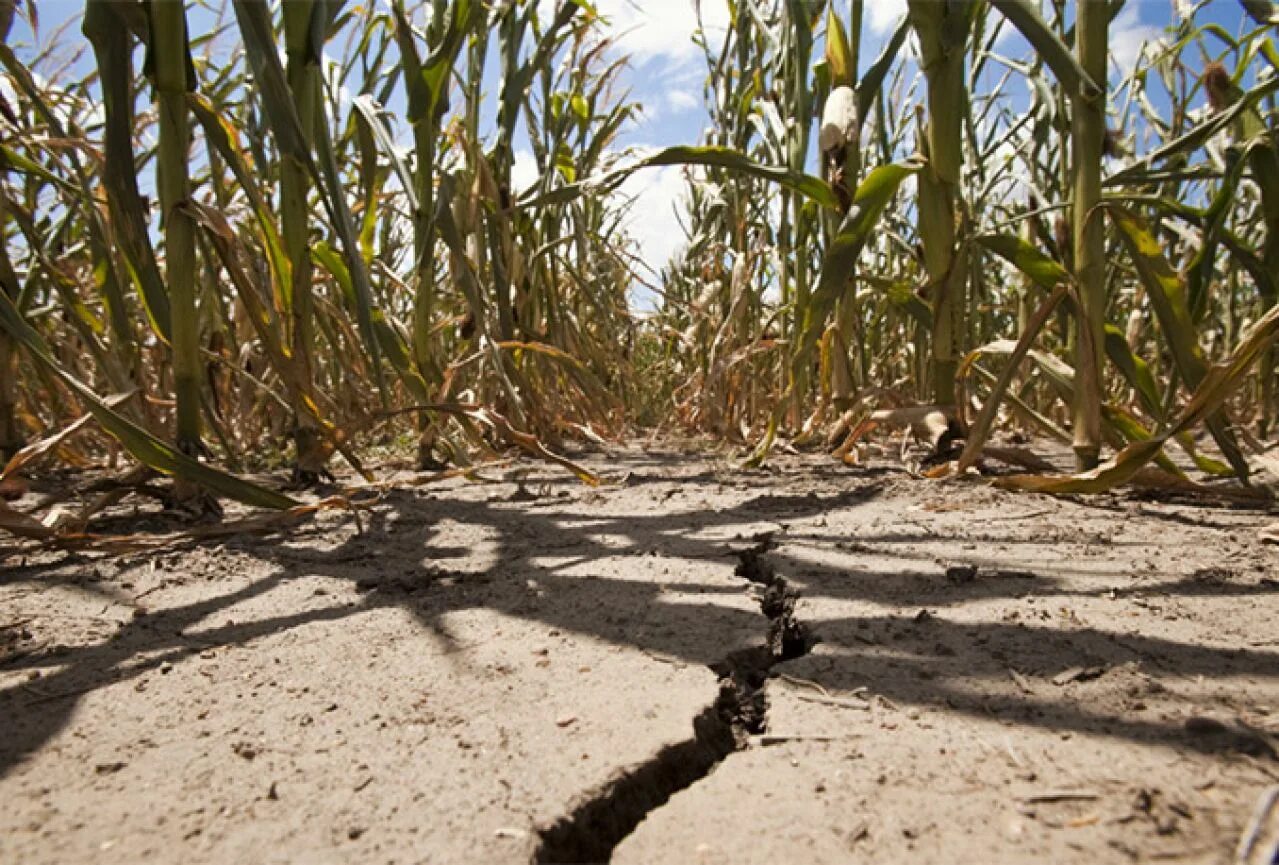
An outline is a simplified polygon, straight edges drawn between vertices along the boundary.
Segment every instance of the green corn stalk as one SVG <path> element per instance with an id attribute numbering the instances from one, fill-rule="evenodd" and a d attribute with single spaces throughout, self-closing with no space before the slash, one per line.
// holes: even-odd
<path id="1" fill-rule="evenodd" d="M 832 99 L 839 106 L 839 94 L 850 95 L 855 106 L 856 100 L 853 90 L 857 78 L 864 6 L 862 0 L 854 0 L 850 8 L 850 18 L 847 33 L 833 6 L 828 9 L 826 32 L 826 63 L 829 70 L 831 94 L 827 96 L 828 110 L 823 112 L 823 133 L 830 136 L 826 128 L 828 119 L 838 122 L 840 118 L 829 117 Z M 855 273 L 850 272 L 848 287 L 838 301 L 833 343 L 842 348 L 831 356 L 832 378 L 829 384 L 836 409 L 843 410 L 850 404 L 853 388 L 853 378 L 850 368 L 851 358 L 847 349 L 858 327 Z M 840 135 L 834 153 L 824 157 L 833 164 L 826 166 L 834 175 L 831 179 L 842 201 L 851 201 L 861 166 L 860 140 L 842 141 L 847 135 Z M 861 118 L 854 115 L 855 130 L 860 126 Z"/>
<path id="2" fill-rule="evenodd" d="M 165 269 L 171 306 L 171 332 L 176 415 L 175 442 L 179 451 L 193 458 L 201 453 L 201 365 L 196 290 L 195 226 L 180 207 L 190 195 L 188 161 L 191 137 L 186 97 L 191 83 L 184 3 L 171 0 L 150 0 L 152 65 L 159 109 L 159 145 L 157 177 L 164 232 Z"/>
<path id="3" fill-rule="evenodd" d="M 1269 278 L 1257 283 L 1265 310 L 1279 302 L 1272 287 L 1279 284 L 1279 146 L 1257 107 L 1247 107 L 1244 93 L 1224 67 L 1214 63 L 1204 71 L 1204 84 L 1211 106 L 1223 113 L 1232 108 L 1246 107 L 1233 125 L 1233 137 L 1243 153 L 1234 155 L 1237 166 L 1247 165 L 1260 193 L 1259 213 L 1264 229 L 1260 261 Z M 1278 406 L 1275 384 L 1277 360 L 1274 348 L 1262 355 L 1259 372 L 1260 398 L 1259 434 L 1264 437 L 1270 432 Z M 1219 193 L 1223 205 L 1234 196 L 1239 168 L 1235 167 L 1227 176 Z M 1203 260 L 1211 267 L 1211 245 L 1206 239 Z M 1201 297 L 1207 292 L 1201 285 L 1194 295 Z M 1211 229 L 1219 226 L 1215 219 L 1209 224 Z M 1205 234 L 1215 240 L 1206 227 Z"/>
<path id="4" fill-rule="evenodd" d="M 282 153 L 280 169 L 280 209 L 283 242 L 290 268 L 290 277 L 286 292 L 290 353 L 296 366 L 299 387 L 290 391 L 293 402 L 295 454 L 294 481 L 301 485 L 313 485 L 324 472 L 327 457 L 316 418 L 300 401 L 312 399 L 315 306 L 313 295 L 313 271 L 311 258 L 309 197 L 311 190 L 309 167 L 290 153 Z M 286 55 L 286 76 L 303 134 L 314 133 L 320 120 L 320 63 L 327 3 L 323 0 L 292 0 L 282 6 Z"/>
<path id="5" fill-rule="evenodd" d="M 933 307 L 932 345 L 933 401 L 940 406 L 955 404 L 955 380 L 961 348 L 967 289 L 967 256 L 960 224 L 962 205 L 960 187 L 963 158 L 962 126 L 966 103 L 964 68 L 967 42 L 977 4 L 970 2 L 934 2 L 930 0 L 909 0 L 908 9 L 920 43 L 922 67 L 928 84 L 928 118 L 922 142 L 929 165 L 918 178 L 919 229 Z"/>
<path id="6" fill-rule="evenodd" d="M 113 235 L 128 272 L 136 285 L 152 329 L 163 341 L 170 342 L 171 304 L 147 231 L 145 205 L 140 192 L 133 149 L 134 118 L 134 89 L 129 12 L 140 12 L 142 8 L 103 0 L 87 0 L 83 32 L 93 47 L 105 111 L 103 184 L 105 188 Z"/>
<path id="7" fill-rule="evenodd" d="M 0 330 L 0 464 L 7 462 L 22 446 L 23 442 L 17 423 L 16 409 L 18 390 L 18 360 L 17 347 L 8 333 Z M 19 293 L 19 284 L 8 253 L 7 225 L 8 221 L 8 205 L 7 196 L 0 196 L 0 253 L 0 289 L 10 301 L 16 304 Z M 0 0 L 0 42 L 7 44 L 11 26 L 15 12 L 16 0 Z M 7 185 L 7 171 L 0 169 L 0 187 Z"/>
<path id="8" fill-rule="evenodd" d="M 449 105 L 448 94 L 449 78 L 461 52 L 473 32 L 484 21 L 484 11 L 480 3 L 464 0 L 451 4 L 435 4 L 433 19 L 427 33 L 428 56 L 424 61 L 418 50 L 415 32 L 402 2 L 393 3 L 396 37 L 405 71 L 405 85 L 408 97 L 408 119 L 412 127 L 416 154 L 415 174 L 412 189 L 416 283 L 414 299 L 412 349 L 419 374 L 428 382 L 438 381 L 439 359 L 432 356 L 431 337 L 435 304 L 435 243 L 436 239 L 435 190 L 440 132 Z"/>
<path id="9" fill-rule="evenodd" d="M 449 77 L 473 31 L 481 25 L 486 15 L 480 3 L 466 0 L 451 4 L 437 3 L 427 34 L 428 57 L 424 60 L 419 53 L 415 33 L 402 2 L 394 2 L 395 35 L 404 67 L 409 119 L 413 133 L 416 157 L 415 176 L 405 186 L 413 216 L 415 282 L 410 345 L 418 377 L 426 385 L 439 385 L 443 364 L 435 354 L 432 336 L 437 299 L 435 246 L 437 237 L 435 188 L 441 129 L 448 107 Z M 435 463 L 433 452 L 437 432 L 435 421 L 428 415 L 421 416 L 418 463 L 425 468 Z"/>
<path id="10" fill-rule="evenodd" d="M 1106 133 L 1106 72 L 1108 52 L 1109 3 L 1084 0 L 1077 5 L 1076 38 L 1079 64 L 1093 81 L 1104 83 L 1099 93 L 1074 99 L 1071 121 L 1071 161 L 1073 256 L 1079 301 L 1075 365 L 1078 377 L 1072 409 L 1074 448 L 1079 471 L 1087 471 L 1098 465 L 1101 440 L 1102 368 L 1107 297 L 1104 225 L 1100 211 L 1102 154 Z"/>
<path id="11" fill-rule="evenodd" d="M 24 444 L 17 417 L 19 357 L 16 344 L 7 332 L 0 330 L 0 464 L 7 462 Z M 7 238 L 0 236 L 0 241 L 4 241 L 4 248 L 0 250 L 0 289 L 11 303 L 17 304 L 20 291 L 17 277 L 9 256 Z M 8 205 L 7 196 L 0 196 L 0 234 L 5 233 Z M 0 185 L 4 182 L 6 172 L 0 171 Z"/>
<path id="12" fill-rule="evenodd" d="M 801 171 L 804 167 L 809 148 L 813 110 L 813 97 L 808 76 L 813 44 L 812 15 L 820 10 L 811 10 L 810 5 L 802 0 L 787 0 L 782 21 L 785 43 L 780 52 L 781 62 L 777 77 L 783 96 L 785 113 L 794 120 L 785 141 L 785 163 L 790 171 Z M 797 322 L 805 320 L 812 297 L 811 269 L 802 259 L 810 248 L 815 231 L 814 221 L 804 212 L 805 202 L 795 196 L 783 195 L 783 208 L 789 203 L 794 234 L 794 245 L 791 249 L 779 248 L 779 255 L 800 259 L 794 272 L 795 286 L 794 316 Z M 812 384 L 810 380 L 811 365 L 806 357 L 792 364 L 792 425 L 798 427 L 806 409 Z"/>
<path id="13" fill-rule="evenodd" d="M 304 130 L 291 94 L 286 72 L 279 60 L 269 10 L 264 0 L 234 0 L 235 11 L 245 46 L 245 53 L 260 92 L 261 106 L 278 148 L 309 168 L 330 227 L 341 242 L 341 278 L 333 274 L 341 283 L 347 307 L 354 312 L 358 335 L 380 396 L 386 400 L 385 383 L 380 359 L 384 349 L 382 342 L 387 330 L 378 327 L 384 313 L 376 306 L 367 266 L 361 254 L 361 248 L 327 122 L 318 122 L 310 129 Z"/>

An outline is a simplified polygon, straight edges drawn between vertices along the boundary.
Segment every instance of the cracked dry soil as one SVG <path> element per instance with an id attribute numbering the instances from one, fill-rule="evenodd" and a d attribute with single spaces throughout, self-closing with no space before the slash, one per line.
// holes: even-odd
<path id="1" fill-rule="evenodd" d="M 1271 515 L 1204 503 L 1154 502 L 1127 495 L 1068 501 L 914 479 L 889 466 L 849 470 L 820 457 L 781 457 L 769 470 L 741 471 L 686 452 L 628 448 L 596 462 L 625 483 L 591 491 L 538 466 L 393 493 L 362 520 L 331 513 L 280 538 L 249 536 L 117 558 L 0 547 L 0 863 L 28 863 L 873 862 L 1230 862 L 1256 804 L 1279 779 L 1278 553 L 1254 540 Z"/>
<path id="2" fill-rule="evenodd" d="M 714 701 L 693 719 L 693 736 L 679 743 L 665 747 L 639 766 L 629 767 L 585 798 L 572 812 L 539 831 L 539 842 L 532 858 L 535 863 L 609 862 L 618 843 L 632 832 L 648 814 L 667 803 L 673 795 L 703 779 L 727 756 L 748 746 L 750 736 L 762 734 L 767 730 L 768 697 L 765 689 L 770 672 L 776 664 L 804 656 L 811 648 L 812 638 L 804 624 L 794 614 L 799 595 L 764 557 L 772 542 L 766 541 L 738 552 L 740 562 L 734 573 L 759 587 L 758 602 L 767 622 L 766 638 L 759 646 L 736 650 L 708 666 L 718 677 L 719 689 Z"/>

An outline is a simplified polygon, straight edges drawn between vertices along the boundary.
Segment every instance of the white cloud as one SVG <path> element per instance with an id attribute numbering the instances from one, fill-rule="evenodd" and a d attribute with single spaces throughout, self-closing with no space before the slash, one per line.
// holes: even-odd
<path id="1" fill-rule="evenodd" d="M 693 91 L 686 89 L 671 89 L 666 96 L 666 100 L 669 107 L 676 113 L 696 109 L 702 105 L 702 99 Z"/>
<path id="2" fill-rule="evenodd" d="M 1114 61 L 1124 76 L 1131 72 L 1140 58 L 1144 44 L 1158 40 L 1162 32 L 1160 27 L 1140 22 L 1140 3 L 1128 3 L 1112 22 L 1109 37 L 1111 53 Z"/>
<path id="3" fill-rule="evenodd" d="M 533 153 L 526 149 L 517 149 L 512 162 L 511 173 L 511 183 L 516 194 L 521 193 L 529 188 L 541 176 L 539 167 Z"/>
<path id="4" fill-rule="evenodd" d="M 641 114 L 638 118 L 638 129 L 652 132 L 659 129 L 662 124 L 672 120 L 673 116 L 680 115 L 703 107 L 703 99 L 691 89 L 680 86 L 673 81 L 674 75 L 663 76 L 663 83 L 656 89 L 660 90 L 649 99 L 640 100 Z"/>
<path id="5" fill-rule="evenodd" d="M 595 7 L 603 17 L 611 22 L 611 32 L 616 36 L 619 49 L 633 57 L 637 65 L 655 57 L 663 57 L 680 63 L 689 62 L 700 56 L 700 50 L 692 41 L 692 36 L 698 26 L 693 0 L 597 0 Z M 702 20 L 708 31 L 726 29 L 730 21 L 726 0 L 701 0 Z"/>
<path id="6" fill-rule="evenodd" d="M 657 128 L 658 117 L 666 124 L 675 116 L 701 108 L 702 51 L 692 40 L 699 26 L 694 0 L 595 0 L 594 6 L 609 23 L 609 31 L 619 52 L 631 56 L 632 76 L 645 111 L 637 129 L 649 131 L 663 141 L 670 130 Z M 628 178 L 619 193 L 634 199 L 625 225 L 636 242 L 638 258 L 656 273 L 687 243 L 674 212 L 684 212 L 685 177 L 681 168 L 668 166 L 644 169 Z M 701 22 L 712 46 L 717 47 L 730 22 L 727 0 L 701 0 Z"/>
<path id="7" fill-rule="evenodd" d="M 873 33 L 879 36 L 884 36 L 895 27 L 907 11 L 907 0 L 871 0 L 865 7 L 868 17 L 868 23 Z"/>
<path id="8" fill-rule="evenodd" d="M 676 208 L 682 213 L 685 208 L 683 201 L 686 185 L 682 170 L 674 165 L 643 169 L 630 176 L 623 184 L 619 192 L 635 199 L 627 219 L 627 228 L 637 243 L 639 258 L 655 271 L 660 270 L 685 243 L 686 239 L 674 216 Z"/>

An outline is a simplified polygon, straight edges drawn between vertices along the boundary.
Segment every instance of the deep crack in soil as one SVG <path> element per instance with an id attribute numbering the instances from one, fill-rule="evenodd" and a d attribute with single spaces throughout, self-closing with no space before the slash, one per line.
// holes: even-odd
<path id="1" fill-rule="evenodd" d="M 768 700 L 765 685 L 774 665 L 806 655 L 817 640 L 796 616 L 795 607 L 800 596 L 765 557 L 772 543 L 766 538 L 753 547 L 738 551 L 736 575 L 759 587 L 758 602 L 769 623 L 764 645 L 733 652 L 708 666 L 720 677 L 716 699 L 693 719 L 693 735 L 687 740 L 665 747 L 647 761 L 623 771 L 585 796 L 571 812 L 542 829 L 531 861 L 537 865 L 609 862 L 616 847 L 652 812 L 667 803 L 672 796 L 702 780 L 729 755 L 746 747 L 749 737 L 767 731 Z"/>

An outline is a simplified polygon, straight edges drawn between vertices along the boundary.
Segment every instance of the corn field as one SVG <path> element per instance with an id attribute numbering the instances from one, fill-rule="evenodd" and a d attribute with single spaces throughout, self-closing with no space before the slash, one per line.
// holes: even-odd
<path id="1" fill-rule="evenodd" d="M 4 85 L 0 107 L 0 455 L 9 484 L 46 462 L 127 470 L 117 490 L 144 487 L 156 473 L 172 478 L 168 504 L 208 515 L 221 497 L 272 510 L 298 506 L 290 490 L 316 487 L 340 467 L 375 482 L 378 455 L 402 443 L 425 473 L 465 467 L 515 451 L 555 461 L 592 483 L 598 477 L 559 454 L 571 443 L 616 441 L 641 429 L 713 435 L 761 462 L 780 441 L 829 449 L 850 463 L 873 428 L 895 415 L 924 418 L 936 432 L 933 474 L 949 477 L 977 467 L 997 427 L 1071 446 L 1079 474 L 1057 475 L 1031 459 L 1000 483 L 1047 492 L 1098 492 L 1139 478 L 1189 486 L 1218 478 L 1246 487 L 1279 417 L 1274 340 L 1279 328 L 1279 155 L 1274 133 L 1279 62 L 1272 39 L 1279 14 L 1268 0 L 1242 2 L 1238 33 L 1202 20 L 1205 3 L 1177 2 L 1173 26 L 1126 70 L 1109 61 L 1108 30 L 1124 4 L 1107 0 L 909 0 L 907 13 L 871 55 L 864 0 L 729 2 L 729 27 L 702 29 L 706 139 L 639 154 L 618 143 L 637 116 L 610 21 L 584 0 L 359 4 L 337 0 L 88 0 L 76 30 L 42 31 L 38 5 L 0 1 Z M 621 181 L 661 165 L 685 165 L 687 246 L 670 262 L 640 262 Z M 4 528 L 32 537 L 55 532 L 35 514 L 4 508 Z M 524 189 L 513 180 L 516 141 L 527 141 L 539 166 Z M 656 270 L 656 309 L 639 313 L 634 296 Z M 288 490 L 255 474 L 285 465 Z"/>

